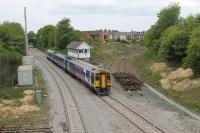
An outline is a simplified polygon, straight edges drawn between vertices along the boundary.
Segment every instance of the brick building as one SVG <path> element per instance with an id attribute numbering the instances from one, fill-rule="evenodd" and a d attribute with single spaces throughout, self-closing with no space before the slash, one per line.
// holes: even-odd
<path id="1" fill-rule="evenodd" d="M 101 42 L 105 42 L 107 40 L 119 40 L 117 39 L 124 40 L 130 40 L 143 41 L 144 39 L 144 32 L 138 32 L 134 31 L 128 32 L 122 32 L 115 30 L 108 30 L 104 29 L 106 30 L 102 30 L 88 31 L 83 31 L 83 36 L 86 40 L 90 36 L 96 40 L 97 41 Z"/>

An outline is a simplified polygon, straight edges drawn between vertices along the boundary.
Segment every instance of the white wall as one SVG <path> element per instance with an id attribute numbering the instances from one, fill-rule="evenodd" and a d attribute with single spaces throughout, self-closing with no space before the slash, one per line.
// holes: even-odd
<path id="1" fill-rule="evenodd" d="M 90 55 L 91 49 L 90 51 L 91 47 L 86 43 L 82 43 L 76 50 L 74 49 L 68 49 L 68 56 L 70 56 L 76 58 L 89 58 L 92 56 Z M 87 52 L 84 51 L 87 50 Z"/>
<path id="2" fill-rule="evenodd" d="M 78 50 L 70 49 L 68 49 L 68 56 L 69 56 L 73 57 L 78 58 Z"/>
<path id="3" fill-rule="evenodd" d="M 83 54 L 82 52 L 80 53 L 79 54 L 79 58 L 90 58 L 90 49 L 81 49 L 83 50 Z M 85 51 L 85 50 L 87 50 L 86 54 Z"/>

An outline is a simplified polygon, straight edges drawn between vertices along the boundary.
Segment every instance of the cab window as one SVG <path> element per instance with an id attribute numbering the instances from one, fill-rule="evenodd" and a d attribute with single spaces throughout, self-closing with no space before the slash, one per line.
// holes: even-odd
<path id="1" fill-rule="evenodd" d="M 95 76 L 95 80 L 100 80 L 100 75 L 99 74 Z"/>
<path id="2" fill-rule="evenodd" d="M 107 76 L 107 81 L 111 80 L 111 77 L 109 73 Z"/>

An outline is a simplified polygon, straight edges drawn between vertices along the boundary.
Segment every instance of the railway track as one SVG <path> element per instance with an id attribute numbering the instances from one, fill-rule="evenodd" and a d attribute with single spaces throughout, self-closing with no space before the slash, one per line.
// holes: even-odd
<path id="1" fill-rule="evenodd" d="M 135 111 L 131 109 L 127 106 L 121 102 L 111 96 L 107 96 L 101 97 L 99 96 L 100 99 L 109 106 L 121 115 L 126 119 L 132 124 L 138 128 L 141 132 L 146 133 L 165 133 L 165 131 L 164 131 L 160 128 Z M 43 56 L 45 59 L 46 55 L 47 54 L 42 53 L 39 51 Z M 46 61 L 45 61 L 45 62 L 49 63 Z"/>
<path id="2" fill-rule="evenodd" d="M 52 127 L 34 127 L 31 125 L 22 125 L 22 120 L 21 120 L 16 124 L 18 125 L 12 126 L 6 126 L 6 121 L 2 121 L 0 125 L 0 133 L 53 133 L 51 130 Z"/>
<path id="3" fill-rule="evenodd" d="M 83 116 L 80 110 L 79 110 L 77 101 L 71 90 L 70 86 L 67 84 L 61 74 L 57 72 L 52 64 L 46 60 L 44 53 L 43 53 L 38 50 L 36 52 L 32 50 L 30 51 L 33 52 L 38 61 L 42 63 L 43 65 L 51 75 L 56 83 L 60 93 L 64 108 L 65 112 L 65 117 L 67 125 L 67 132 L 72 133 L 81 132 L 79 133 L 83 132 L 87 133 L 88 131 L 86 124 L 83 118 Z M 52 69 L 53 71 L 53 72 L 51 71 Z M 68 89 L 65 89 L 66 88 Z M 66 95 L 63 95 L 64 94 Z"/>
<path id="4" fill-rule="evenodd" d="M 108 96 L 104 97 L 98 97 L 119 113 L 131 123 L 134 125 L 144 133 L 165 133 L 165 131 L 160 128 L 150 121 L 148 120 L 140 114 L 135 111 L 127 106 L 127 105 L 124 104 L 118 100 L 111 96 Z"/>

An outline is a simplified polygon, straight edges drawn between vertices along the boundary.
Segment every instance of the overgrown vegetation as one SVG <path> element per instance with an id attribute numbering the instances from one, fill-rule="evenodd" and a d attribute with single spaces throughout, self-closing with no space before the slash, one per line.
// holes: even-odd
<path id="1" fill-rule="evenodd" d="M 191 67 L 197 73 L 199 73 L 200 63 L 200 54 L 199 56 L 200 50 L 200 42 L 199 44 L 200 36 L 200 32 L 199 28 L 200 24 L 200 15 L 190 15 L 189 17 L 185 18 L 181 18 L 180 15 L 180 6 L 177 4 L 172 4 L 167 7 L 162 9 L 158 15 L 158 21 L 153 25 L 151 27 L 145 34 L 145 39 L 144 41 L 149 50 L 156 55 L 161 56 L 168 60 L 169 61 L 175 61 L 179 62 L 185 67 Z"/>
<path id="2" fill-rule="evenodd" d="M 17 76 L 13 76 L 16 75 L 17 67 L 20 64 L 21 60 L 22 54 L 24 54 L 24 32 L 22 27 L 19 23 L 11 22 L 6 21 L 1 24 L 0 25 L 0 70 L 1 68 L 0 75 L 0 83 L 1 88 L 3 85 L 12 86 L 16 77 Z M 13 70 L 2 69 L 6 66 Z M 13 67 L 14 66 L 16 67 Z"/>
<path id="3" fill-rule="evenodd" d="M 161 84 L 160 86 L 160 81 L 161 77 L 159 73 L 154 73 L 149 69 L 149 65 L 150 66 L 155 62 L 165 61 L 164 60 L 164 59 L 160 57 L 156 56 L 146 49 L 142 51 L 138 54 L 140 55 L 137 55 L 133 61 L 133 69 L 136 74 L 143 80 L 148 83 L 149 83 L 153 86 L 159 86 L 160 88 Z"/>
<path id="4" fill-rule="evenodd" d="M 13 51 L 18 52 L 22 54 L 24 53 L 24 32 L 22 27 L 19 23 L 9 22 L 5 21 L 7 22 L 2 23 L 0 26 L 0 45 L 4 48 L 10 51 Z"/>
<path id="5" fill-rule="evenodd" d="M 120 58 L 131 50 L 129 47 L 129 45 L 125 43 L 117 42 L 108 42 L 103 44 L 96 42 L 92 42 L 94 43 L 90 43 L 92 47 L 91 60 L 91 61 L 93 64 L 102 65 L 102 64 L 107 67 L 110 68 L 113 62 Z"/>
<path id="6" fill-rule="evenodd" d="M 170 62 L 158 56 L 152 54 L 147 50 L 146 50 L 142 52 L 133 60 L 133 64 L 132 62 L 134 72 L 143 80 L 152 86 L 153 86 L 159 90 L 161 92 L 167 96 L 173 99 L 179 103 L 192 110 L 200 114 L 200 88 L 191 88 L 184 91 L 177 91 L 173 89 L 168 89 L 162 88 L 160 81 L 162 77 L 161 77 L 160 73 L 156 73 L 151 71 L 150 68 L 155 62 L 167 62 L 170 67 L 171 70 L 175 70 L 177 68 L 177 64 Z"/>
<path id="7" fill-rule="evenodd" d="M 16 86 L 12 88 L 5 89 L 1 91 L 0 92 L 0 102 L 1 106 L 0 115 L 0 119 L 6 119 L 6 123 L 12 125 L 12 123 L 19 122 L 22 118 L 23 120 L 23 122 L 27 124 L 33 124 L 36 126 L 47 126 L 48 124 L 49 115 L 48 112 L 48 105 L 46 101 L 46 95 L 47 95 L 45 91 L 45 83 L 42 77 L 41 72 L 37 67 L 33 72 L 35 79 L 37 79 L 38 87 L 34 86 L 28 86 L 30 87 L 24 86 L 26 87 L 20 87 Z M 24 91 L 27 90 L 34 90 L 37 89 L 41 89 L 42 93 L 42 102 L 40 105 L 36 105 L 34 100 L 33 98 L 33 103 L 25 104 L 21 101 L 24 97 Z M 39 111 L 31 111 L 32 106 L 37 107 L 39 107 Z M 22 107 L 26 107 L 26 109 L 21 110 Z M 6 111 L 7 109 L 7 112 L 3 112 Z M 30 110 L 29 108 L 30 105 Z"/>
<path id="8" fill-rule="evenodd" d="M 167 96 L 172 98 L 183 105 L 189 108 L 198 113 L 200 113 L 200 91 L 199 87 L 193 88 L 191 87 L 185 90 L 179 91 L 175 89 L 170 89 L 162 88 L 160 81 L 162 78 L 161 73 L 151 72 L 150 67 L 156 62 L 166 62 L 171 70 L 177 69 L 179 67 L 192 68 L 194 72 L 198 75 L 200 71 L 200 28 L 200 15 L 191 15 L 186 18 L 180 18 L 180 6 L 177 4 L 172 4 L 167 7 L 163 8 L 158 15 L 158 21 L 153 25 L 151 27 L 145 34 L 145 39 L 144 41 L 147 48 L 144 52 L 137 56 L 133 63 L 133 67 L 136 73 L 144 80 L 162 92 Z M 175 82 L 182 82 L 181 78 L 180 81 Z M 197 79 L 197 75 L 195 79 Z"/>

